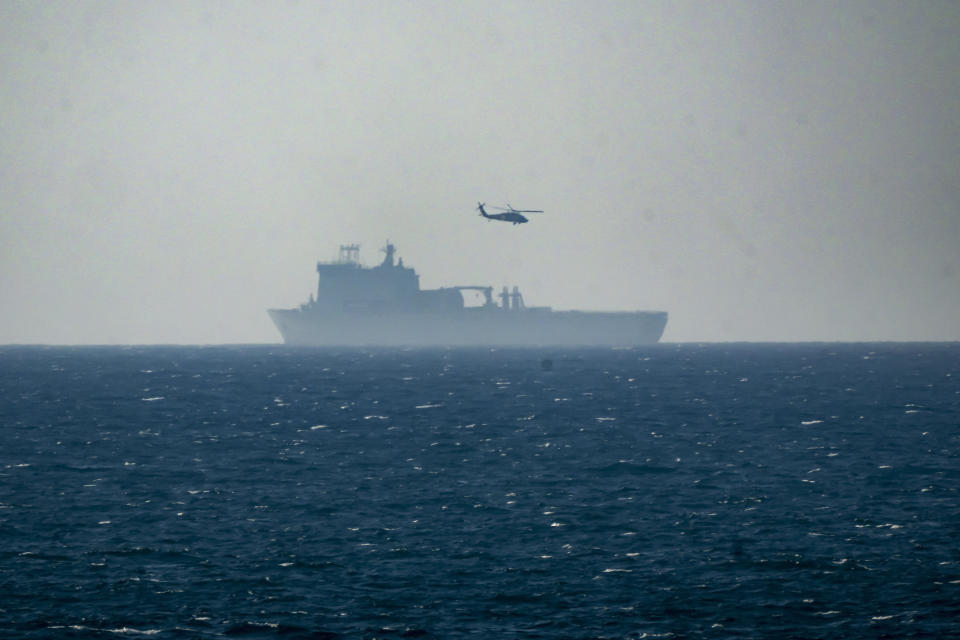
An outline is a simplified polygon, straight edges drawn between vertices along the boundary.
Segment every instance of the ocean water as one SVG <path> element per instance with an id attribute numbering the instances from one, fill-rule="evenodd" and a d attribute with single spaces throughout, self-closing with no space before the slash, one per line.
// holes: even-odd
<path id="1" fill-rule="evenodd" d="M 960 638 L 960 344 L 663 345 L 627 350 L 329 350 L 276 347 L 0 347 L 0 637 L 7 638 L 681 638 Z"/>

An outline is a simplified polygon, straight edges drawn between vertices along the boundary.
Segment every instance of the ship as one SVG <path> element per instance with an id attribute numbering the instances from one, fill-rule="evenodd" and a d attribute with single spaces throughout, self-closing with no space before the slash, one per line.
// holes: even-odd
<path id="1" fill-rule="evenodd" d="M 554 310 L 550 307 L 526 306 L 518 287 L 505 287 L 495 296 L 493 286 L 463 285 L 421 290 L 417 272 L 396 259 L 396 247 L 387 241 L 383 262 L 373 267 L 362 266 L 359 259 L 359 244 L 341 245 L 337 261 L 317 263 L 318 283 L 315 296 L 294 309 L 269 309 L 268 313 L 286 344 L 308 346 L 483 346 L 500 347 L 549 346 L 629 346 L 657 343 L 662 335 L 669 317 L 665 311 L 594 311 Z M 480 304 L 466 305 L 463 292 L 471 292 Z"/>

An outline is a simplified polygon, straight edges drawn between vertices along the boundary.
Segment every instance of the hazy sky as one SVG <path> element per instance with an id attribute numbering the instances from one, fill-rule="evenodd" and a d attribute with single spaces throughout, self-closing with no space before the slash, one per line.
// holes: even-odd
<path id="1" fill-rule="evenodd" d="M 655 309 L 670 311 L 665 341 L 960 339 L 960 4 L 953 2 L 521 2 L 0 2 L 0 343 L 204 343 L 280 341 L 265 309 L 298 305 L 315 289 L 314 262 L 335 257 L 339 243 L 361 243 L 361 260 L 374 265 L 388 237 L 427 287 L 462 284 L 518 285 L 530 305 L 604 310 Z M 520 227 L 483 220 L 475 212 L 477 200 L 547 211 Z"/>

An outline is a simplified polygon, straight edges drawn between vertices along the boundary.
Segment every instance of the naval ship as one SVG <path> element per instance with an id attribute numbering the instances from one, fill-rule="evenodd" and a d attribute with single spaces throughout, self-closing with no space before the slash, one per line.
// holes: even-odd
<path id="1" fill-rule="evenodd" d="M 505 286 L 496 297 L 491 286 L 463 285 L 424 290 L 414 269 L 404 266 L 402 258 L 395 262 L 396 248 L 387 241 L 383 262 L 375 267 L 362 267 L 359 258 L 359 245 L 341 245 L 337 261 L 317 263 L 318 283 L 315 297 L 295 309 L 268 309 L 269 314 L 286 344 L 321 346 L 626 346 L 654 343 L 661 339 L 667 320 L 667 312 L 657 311 L 606 312 L 580 311 L 555 311 L 548 307 L 527 307 L 516 285 L 511 291 Z M 463 291 L 475 291 L 482 294 L 483 302 L 477 306 L 465 305 Z"/>

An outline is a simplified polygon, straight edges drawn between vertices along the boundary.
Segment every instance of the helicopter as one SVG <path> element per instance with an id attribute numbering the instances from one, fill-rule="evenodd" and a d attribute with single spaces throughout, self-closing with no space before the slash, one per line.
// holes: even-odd
<path id="1" fill-rule="evenodd" d="M 506 208 L 502 207 L 492 207 L 503 212 L 501 213 L 488 214 L 485 209 L 485 203 L 478 202 L 477 210 L 479 211 L 481 216 L 491 220 L 496 220 L 508 222 L 512 222 L 514 225 L 528 222 L 528 218 L 521 214 L 526 213 L 543 213 L 543 210 L 519 210 L 512 207 L 509 203 Z"/>

